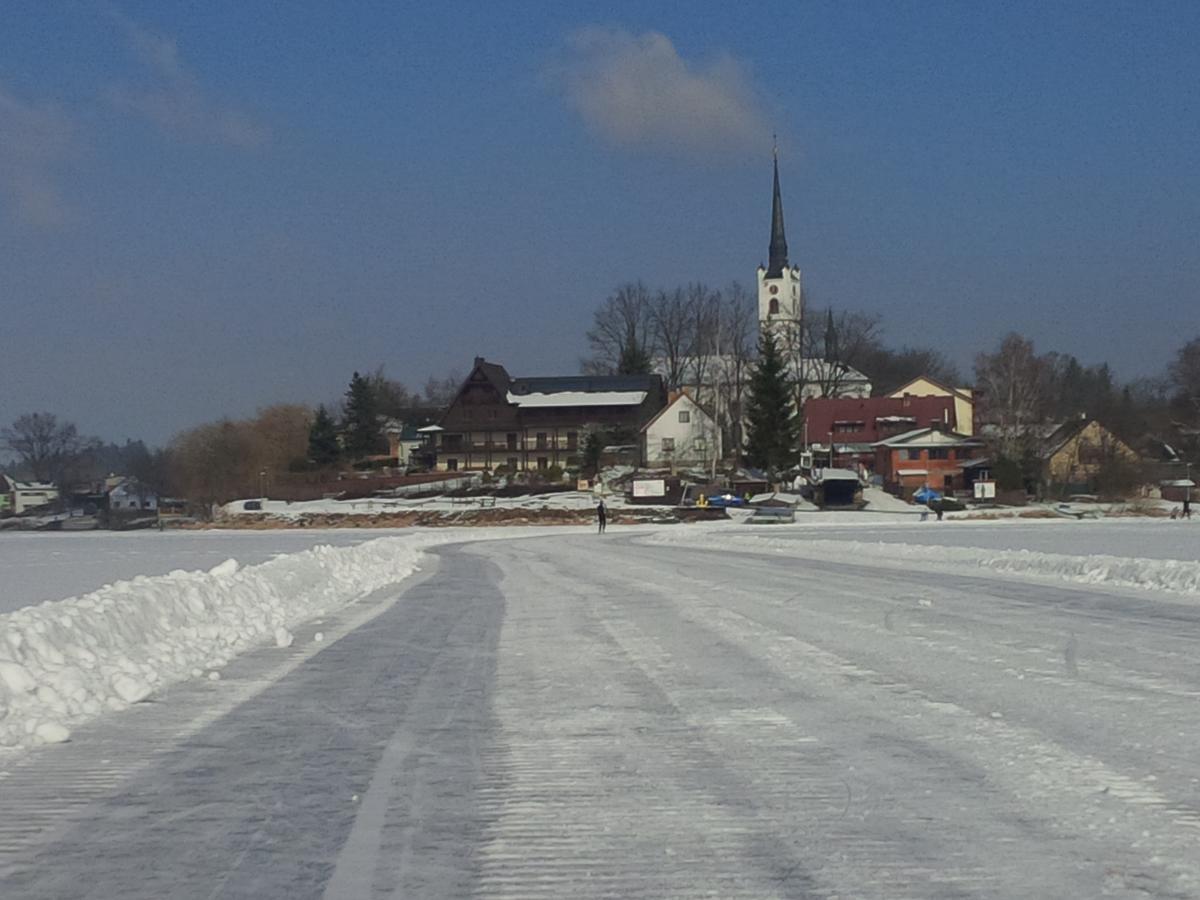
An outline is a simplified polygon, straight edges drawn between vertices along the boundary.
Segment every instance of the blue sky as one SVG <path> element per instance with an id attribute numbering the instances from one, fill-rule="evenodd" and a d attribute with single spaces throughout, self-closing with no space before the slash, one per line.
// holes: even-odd
<path id="1" fill-rule="evenodd" d="M 1090 363 L 1108 359 L 1125 378 L 1158 373 L 1178 344 L 1200 332 L 1200 53 L 1200 3 L 531 4 L 6 2 L 0 48 L 0 423 L 27 411 L 49 409 L 106 438 L 164 441 L 179 428 L 279 401 L 318 402 L 337 398 L 353 370 L 384 365 L 391 376 L 416 384 L 485 355 L 524 375 L 575 371 L 592 309 L 621 281 L 751 283 L 768 239 L 771 131 L 778 131 L 790 249 L 815 303 L 879 313 L 893 343 L 934 343 L 964 365 L 1012 328 Z"/>

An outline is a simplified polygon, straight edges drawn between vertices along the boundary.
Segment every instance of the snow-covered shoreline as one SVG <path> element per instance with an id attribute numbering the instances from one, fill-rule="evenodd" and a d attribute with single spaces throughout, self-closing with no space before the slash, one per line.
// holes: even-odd
<path id="1" fill-rule="evenodd" d="M 66 740 L 74 726 L 110 709 L 121 709 L 176 681 L 216 672 L 237 654 L 264 644 L 287 646 L 292 640 L 290 629 L 303 621 L 329 612 L 376 590 L 404 579 L 419 568 L 422 548 L 430 542 L 411 537 L 380 538 L 353 547 L 318 546 L 246 568 L 229 559 L 206 572 L 182 571 L 118 582 L 80 596 L 29 606 L 0 616 L 0 747 L 19 747 Z"/>

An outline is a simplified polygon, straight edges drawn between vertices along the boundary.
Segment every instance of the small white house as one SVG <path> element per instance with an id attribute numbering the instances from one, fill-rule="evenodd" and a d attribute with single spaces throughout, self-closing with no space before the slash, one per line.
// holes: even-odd
<path id="1" fill-rule="evenodd" d="M 674 466 L 696 466 L 707 465 L 721 449 L 717 446 L 719 431 L 713 418 L 685 389 L 672 393 L 667 405 L 642 428 L 644 464 L 648 467 L 663 468 Z"/>
<path id="2" fill-rule="evenodd" d="M 10 501 L 9 507 L 14 515 L 21 515 L 29 511 L 54 502 L 59 499 L 59 490 L 55 485 L 47 483 L 31 482 L 20 482 L 7 478 Z"/>
<path id="3" fill-rule="evenodd" d="M 155 492 L 131 478 L 122 481 L 109 491 L 109 511 L 114 512 L 128 513 L 136 510 L 155 512 L 158 506 L 158 498 Z"/>

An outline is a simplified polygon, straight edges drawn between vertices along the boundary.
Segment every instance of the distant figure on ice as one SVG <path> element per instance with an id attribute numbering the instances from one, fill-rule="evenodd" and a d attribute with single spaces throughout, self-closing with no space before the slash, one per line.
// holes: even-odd
<path id="1" fill-rule="evenodd" d="M 1185 497 L 1182 503 L 1182 517 L 1186 519 L 1191 519 L 1190 497 Z"/>
<path id="2" fill-rule="evenodd" d="M 596 510 L 598 525 L 598 533 L 604 533 L 606 528 L 607 512 L 606 508 L 602 499 L 598 503 Z"/>

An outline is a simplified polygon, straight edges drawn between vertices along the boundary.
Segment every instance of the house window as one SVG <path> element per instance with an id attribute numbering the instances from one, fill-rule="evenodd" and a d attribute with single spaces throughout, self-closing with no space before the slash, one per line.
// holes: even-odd
<path id="1" fill-rule="evenodd" d="M 508 457 L 506 464 L 508 469 L 513 472 L 517 472 L 519 463 L 517 457 Z"/>
<path id="2" fill-rule="evenodd" d="M 567 448 L 570 452 L 578 449 L 578 437 L 577 432 L 569 431 L 566 436 L 567 442 Z"/>
<path id="3" fill-rule="evenodd" d="M 547 449 L 547 440 L 548 434 L 544 432 L 536 433 L 536 449 Z"/>
<path id="4" fill-rule="evenodd" d="M 921 453 L 920 449 L 907 449 L 905 452 L 905 459 L 909 461 L 919 461 L 921 458 Z"/>
<path id="5" fill-rule="evenodd" d="M 546 470 L 549 466 L 549 462 L 547 457 L 538 457 L 537 460 L 537 468 L 540 470 Z"/>
<path id="6" fill-rule="evenodd" d="M 448 471 L 458 471 L 458 460 L 455 458 L 448 458 L 446 464 Z"/>
<path id="7" fill-rule="evenodd" d="M 947 448 L 934 448 L 929 450 L 929 459 L 934 460 L 949 460 L 949 452 Z"/>
<path id="8" fill-rule="evenodd" d="M 506 436 L 506 449 L 513 450 L 517 449 L 517 433 L 508 433 Z"/>
<path id="9" fill-rule="evenodd" d="M 683 410 L 678 413 L 678 422 L 682 424 L 686 424 L 690 423 L 690 411 Z"/>
<path id="10" fill-rule="evenodd" d="M 697 437 L 693 442 L 693 446 L 696 451 L 701 452 L 706 451 L 706 440 L 702 437 Z"/>
<path id="11" fill-rule="evenodd" d="M 664 437 L 661 442 L 661 448 L 663 453 L 673 453 L 675 449 L 675 442 L 674 438 Z"/>

